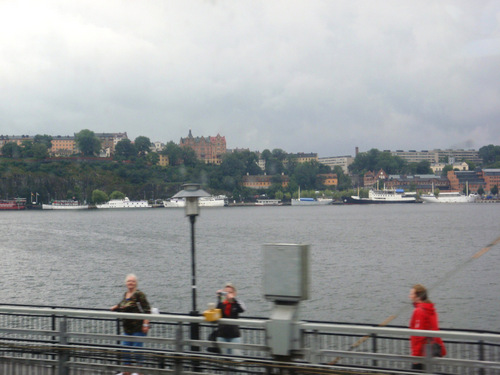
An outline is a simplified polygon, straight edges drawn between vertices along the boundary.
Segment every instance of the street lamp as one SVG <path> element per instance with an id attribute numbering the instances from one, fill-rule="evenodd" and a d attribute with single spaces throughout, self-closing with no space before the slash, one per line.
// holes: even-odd
<path id="1" fill-rule="evenodd" d="M 200 197 L 207 197 L 211 195 L 199 187 L 202 185 L 195 183 L 182 184 L 183 190 L 174 195 L 173 198 L 185 198 L 185 214 L 189 217 L 191 225 L 191 258 L 192 292 L 192 310 L 190 315 L 194 316 L 198 315 L 196 304 L 196 277 L 195 254 L 195 235 L 194 226 L 197 214 L 199 216 L 199 207 L 198 202 Z M 199 340 L 199 328 L 198 324 L 191 324 L 191 339 L 195 340 Z"/>

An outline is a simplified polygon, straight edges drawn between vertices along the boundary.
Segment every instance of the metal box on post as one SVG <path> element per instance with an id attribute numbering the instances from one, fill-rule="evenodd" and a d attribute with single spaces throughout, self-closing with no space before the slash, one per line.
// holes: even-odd
<path id="1" fill-rule="evenodd" d="M 265 244 L 263 248 L 264 270 L 263 285 L 265 298 L 274 303 L 271 315 L 266 327 L 267 333 L 267 342 L 274 356 L 291 356 L 291 351 L 300 347 L 300 334 L 297 323 L 299 301 L 309 298 L 309 245 L 289 244 Z"/>
<path id="2" fill-rule="evenodd" d="M 299 244 L 266 244 L 263 246 L 264 270 L 264 276 L 263 285 L 265 298 L 270 301 L 283 301 L 296 302 L 308 299 L 309 295 L 309 245 Z"/>

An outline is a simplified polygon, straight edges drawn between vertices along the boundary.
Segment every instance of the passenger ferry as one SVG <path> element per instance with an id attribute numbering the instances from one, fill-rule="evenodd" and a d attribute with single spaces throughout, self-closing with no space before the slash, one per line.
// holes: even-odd
<path id="1" fill-rule="evenodd" d="M 198 203 L 200 207 L 220 207 L 227 206 L 227 197 L 224 195 L 218 195 L 220 196 L 200 197 Z M 185 207 L 185 198 L 171 198 L 164 201 L 163 203 L 165 208 L 176 208 Z"/>
<path id="2" fill-rule="evenodd" d="M 75 200 L 55 200 L 48 204 L 42 204 L 42 209 L 45 210 L 75 210 L 88 209 L 89 205 L 87 204 L 81 204 L 77 201 Z"/>
<path id="3" fill-rule="evenodd" d="M 115 199 L 103 204 L 98 204 L 95 206 L 99 209 L 104 209 L 125 208 L 149 208 L 153 207 L 145 200 L 137 201 L 132 201 L 127 197 L 123 198 L 125 199 Z"/>
<path id="4" fill-rule="evenodd" d="M 0 210 L 24 210 L 26 207 L 26 199 L 24 198 L 16 198 L 14 199 L 0 200 Z"/>
<path id="5" fill-rule="evenodd" d="M 418 203 L 415 193 L 405 193 L 405 191 L 401 189 L 387 190 L 370 190 L 368 198 L 363 198 L 358 195 L 356 196 L 344 197 L 343 199 L 345 204 L 383 204 L 406 203 Z"/>

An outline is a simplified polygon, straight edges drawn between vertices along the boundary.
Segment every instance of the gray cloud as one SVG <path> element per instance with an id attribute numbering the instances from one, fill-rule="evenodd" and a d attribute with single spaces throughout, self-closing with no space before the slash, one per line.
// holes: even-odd
<path id="1" fill-rule="evenodd" d="M 178 140 L 192 129 L 194 136 L 224 134 L 230 147 L 247 147 L 253 150 L 281 148 L 289 152 L 317 152 L 322 156 L 353 154 L 354 147 L 388 149 L 477 148 L 490 143 L 500 144 L 500 91 L 500 5 L 495 1 L 333 1 L 175 1 L 151 0 L 142 2 L 119 0 L 77 2 L 24 0 L 0 2 L 0 121 L 2 134 L 71 134 L 84 128 L 110 132 L 127 131 L 131 138 L 142 135 L 161 141 Z"/>

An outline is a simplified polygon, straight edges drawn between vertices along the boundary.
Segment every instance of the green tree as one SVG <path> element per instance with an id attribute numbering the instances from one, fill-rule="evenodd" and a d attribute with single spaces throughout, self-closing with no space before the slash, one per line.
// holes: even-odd
<path id="1" fill-rule="evenodd" d="M 337 190 L 347 190 L 351 188 L 352 188 L 352 182 L 350 177 L 344 173 L 343 169 L 339 166 L 335 166 L 333 170 L 333 174 L 334 172 L 337 176 L 338 182 Z"/>
<path id="2" fill-rule="evenodd" d="M 499 190 L 498 185 L 494 185 L 491 189 L 491 194 L 496 195 L 498 195 Z"/>
<path id="3" fill-rule="evenodd" d="M 104 191 L 98 189 L 94 189 L 92 193 L 92 202 L 98 204 L 104 203 L 110 200 L 108 196 Z"/>
<path id="4" fill-rule="evenodd" d="M 430 162 L 426 160 L 424 160 L 417 163 L 416 164 L 416 174 L 431 174 L 433 173 L 431 168 L 430 166 Z"/>
<path id="5" fill-rule="evenodd" d="M 359 153 L 356 157 L 354 161 L 349 167 L 349 169 L 353 174 L 362 175 L 369 171 L 377 172 L 381 169 L 390 174 L 397 174 L 406 173 L 409 169 L 408 163 L 398 156 L 394 156 L 389 152 L 382 152 L 376 149 L 372 149 L 367 152 Z"/>
<path id="6" fill-rule="evenodd" d="M 446 165 L 443 169 L 441 173 L 441 174 L 442 177 L 446 177 L 448 172 L 448 171 L 452 171 L 453 170 L 453 166 L 451 165 Z"/>
<path id="7" fill-rule="evenodd" d="M 121 140 L 117 143 L 115 147 L 114 158 L 117 160 L 133 160 L 135 159 L 137 155 L 137 151 L 136 146 L 128 139 L 126 138 Z"/>
<path id="8" fill-rule="evenodd" d="M 489 145 L 481 147 L 478 151 L 479 156 L 483 161 L 484 165 L 489 165 L 494 163 L 500 161 L 500 146 L 496 146 L 492 144 Z"/>
<path id="9" fill-rule="evenodd" d="M 11 158 L 20 158 L 22 155 L 22 150 L 20 146 L 16 143 L 14 142 L 7 142 L 2 148 L 2 154 L 4 157 Z"/>
<path id="10" fill-rule="evenodd" d="M 478 194 L 482 196 L 483 195 L 485 194 L 484 188 L 481 186 L 480 186 L 477 191 Z"/>
<path id="11" fill-rule="evenodd" d="M 468 169 L 471 171 L 474 171 L 476 168 L 476 164 L 473 162 L 466 160 L 465 159 L 465 163 L 468 165 Z"/>
<path id="12" fill-rule="evenodd" d="M 85 156 L 91 156 L 98 155 L 101 149 L 101 143 L 99 139 L 94 132 L 87 129 L 85 129 L 75 134 L 75 142 L 77 146 L 81 153 Z"/>
<path id="13" fill-rule="evenodd" d="M 27 158 L 31 158 L 34 156 L 33 149 L 33 142 L 30 140 L 26 140 L 22 142 L 21 147 L 22 157 Z"/>
<path id="14" fill-rule="evenodd" d="M 139 157 L 143 157 L 148 154 L 151 150 L 152 143 L 148 137 L 143 136 L 139 136 L 134 140 L 134 144 L 137 151 Z"/>
<path id="15" fill-rule="evenodd" d="M 179 165 L 183 163 L 183 152 L 180 146 L 175 143 L 171 141 L 166 144 L 165 149 L 161 153 L 167 156 L 168 156 L 170 165 L 173 166 Z"/>
<path id="16" fill-rule="evenodd" d="M 46 146 L 47 150 L 50 150 L 52 147 L 52 143 L 53 137 L 49 135 L 44 135 L 36 134 L 33 141 L 34 144 L 43 144 Z"/>
<path id="17" fill-rule="evenodd" d="M 39 159 L 44 159 L 48 157 L 49 155 L 47 147 L 48 146 L 44 143 L 34 143 L 32 146 L 32 153 L 34 158 Z"/>
<path id="18" fill-rule="evenodd" d="M 182 162 L 184 165 L 194 167 L 198 163 L 198 159 L 194 150 L 190 147 L 181 147 L 181 158 Z"/>
<path id="19" fill-rule="evenodd" d="M 109 195 L 109 199 L 116 199 L 121 200 L 125 198 L 127 196 L 123 193 L 115 190 Z"/>

